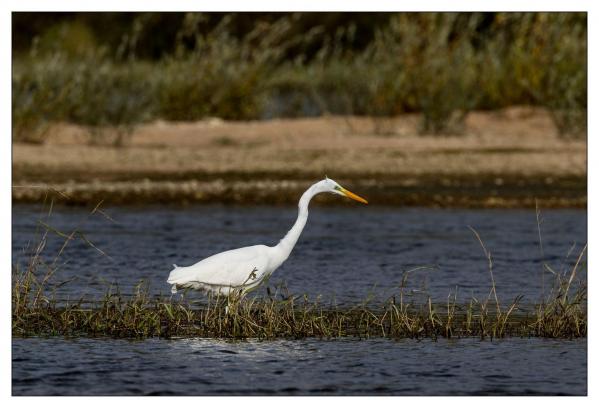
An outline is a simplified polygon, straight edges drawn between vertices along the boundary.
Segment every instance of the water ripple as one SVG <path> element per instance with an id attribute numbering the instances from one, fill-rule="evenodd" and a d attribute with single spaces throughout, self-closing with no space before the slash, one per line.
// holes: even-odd
<path id="1" fill-rule="evenodd" d="M 12 348 L 13 362 L 13 395 L 20 395 L 314 395 L 567 395 L 586 395 L 586 340 L 509 339 L 491 342 L 472 339 L 429 341 L 371 339 L 367 340 L 347 339 L 331 341 L 319 340 L 289 341 L 243 341 L 231 342 L 207 339 L 151 340 L 133 342 L 105 339 L 85 339 L 69 340 L 53 338 L 40 341 L 36 339 L 14 339 Z M 23 362 L 23 355 L 43 355 L 34 362 Z M 106 357 L 115 354 L 124 358 L 124 362 Z M 566 348 L 570 356 L 564 360 L 562 353 Z"/>

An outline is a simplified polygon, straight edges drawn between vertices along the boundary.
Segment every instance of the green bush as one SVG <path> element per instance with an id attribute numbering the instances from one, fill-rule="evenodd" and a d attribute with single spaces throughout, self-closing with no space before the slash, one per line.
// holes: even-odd
<path id="1" fill-rule="evenodd" d="M 58 54 L 41 58 L 30 58 L 15 64 L 13 75 L 13 126 L 15 140 L 42 141 L 49 124 L 53 122 L 67 121 L 87 126 L 93 133 L 102 128 L 109 126 L 115 127 L 125 133 L 137 124 L 155 117 L 154 95 L 156 86 L 151 67 L 144 63 L 126 64 L 116 64 L 101 54 L 88 56 L 74 60 L 69 60 Z"/>

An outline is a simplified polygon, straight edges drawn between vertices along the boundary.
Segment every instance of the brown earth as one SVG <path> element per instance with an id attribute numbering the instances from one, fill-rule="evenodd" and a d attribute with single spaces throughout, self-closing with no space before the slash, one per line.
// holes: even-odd
<path id="1" fill-rule="evenodd" d="M 500 111 L 470 113 L 459 135 L 419 135 L 418 130 L 419 116 L 405 115 L 392 119 L 332 117 L 245 122 L 225 122 L 215 118 L 193 123 L 173 123 L 157 122 L 141 126 L 119 142 L 115 131 L 108 129 L 91 134 L 83 127 L 60 123 L 49 130 L 44 145 L 17 143 L 13 144 L 13 201 L 18 202 L 41 201 L 49 187 L 64 193 L 63 198 L 66 202 L 93 205 L 98 202 L 127 204 L 161 202 L 294 203 L 303 189 L 326 175 L 369 199 L 374 204 L 441 206 L 510 207 L 535 206 L 535 199 L 544 207 L 586 207 L 586 141 L 560 138 L 547 112 L 537 108 L 515 107 Z"/>

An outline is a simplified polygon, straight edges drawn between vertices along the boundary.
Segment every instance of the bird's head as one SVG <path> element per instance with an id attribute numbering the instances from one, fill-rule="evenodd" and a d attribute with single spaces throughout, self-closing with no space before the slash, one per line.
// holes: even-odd
<path id="1" fill-rule="evenodd" d="M 317 183 L 318 188 L 320 191 L 318 192 L 327 192 L 344 196 L 360 202 L 365 204 L 369 204 L 367 200 L 344 188 L 335 181 L 325 176 L 325 179 Z"/>

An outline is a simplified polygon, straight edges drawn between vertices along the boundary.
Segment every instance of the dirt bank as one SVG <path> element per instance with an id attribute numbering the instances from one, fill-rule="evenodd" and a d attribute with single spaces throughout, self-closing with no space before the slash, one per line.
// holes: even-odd
<path id="1" fill-rule="evenodd" d="M 548 114 L 543 110 L 517 107 L 495 112 L 478 112 L 469 114 L 461 135 L 418 135 L 418 115 L 406 115 L 393 119 L 349 118 L 333 117 L 255 122 L 225 122 L 215 119 L 192 123 L 172 123 L 158 122 L 141 126 L 115 147 L 116 133 L 110 130 L 91 136 L 84 128 L 62 123 L 51 128 L 43 145 L 13 144 L 13 201 L 26 202 L 41 200 L 48 185 L 67 194 L 71 203 L 92 204 L 100 200 L 109 203 L 184 202 L 295 203 L 300 192 L 312 182 L 326 175 L 368 197 L 373 204 L 441 206 L 508 207 L 533 206 L 536 198 L 544 207 L 586 206 L 586 141 L 559 138 Z"/>

